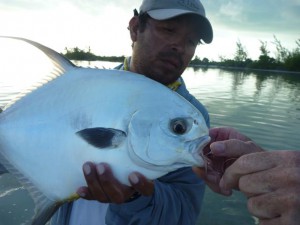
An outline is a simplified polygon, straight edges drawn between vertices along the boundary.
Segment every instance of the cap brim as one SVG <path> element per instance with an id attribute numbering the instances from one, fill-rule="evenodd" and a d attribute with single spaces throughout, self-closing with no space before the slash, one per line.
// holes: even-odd
<path id="1" fill-rule="evenodd" d="M 179 16 L 187 14 L 191 14 L 198 15 L 199 17 L 200 27 L 203 32 L 201 32 L 203 41 L 208 44 L 212 42 L 213 38 L 213 32 L 212 27 L 208 19 L 205 17 L 193 11 L 184 10 L 180 9 L 155 9 L 157 10 L 153 10 L 147 11 L 147 12 L 151 18 L 158 20 L 165 20 L 173 18 Z"/>

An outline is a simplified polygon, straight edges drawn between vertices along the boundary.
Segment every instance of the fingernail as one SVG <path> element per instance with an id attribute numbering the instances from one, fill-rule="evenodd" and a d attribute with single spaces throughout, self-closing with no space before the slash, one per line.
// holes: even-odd
<path id="1" fill-rule="evenodd" d="M 213 153 L 213 154 L 218 155 L 223 155 L 225 152 L 225 147 L 224 143 L 220 142 L 215 142 L 211 144 L 210 147 Z"/>
<path id="2" fill-rule="evenodd" d="M 77 191 L 77 194 L 82 198 L 83 198 L 87 195 L 86 194 L 83 190 L 79 188 Z"/>
<path id="3" fill-rule="evenodd" d="M 105 168 L 103 164 L 98 164 L 96 167 L 98 174 L 100 175 L 104 174 L 105 170 Z"/>
<path id="4" fill-rule="evenodd" d="M 229 196 L 227 195 L 231 195 L 232 191 L 227 189 L 225 183 L 224 184 L 224 180 L 222 177 L 219 184 L 222 194 L 223 192 L 223 194 Z"/>
<path id="5" fill-rule="evenodd" d="M 223 195 L 230 196 L 232 193 L 232 191 L 230 190 L 223 189 L 222 192 Z"/>
<path id="6" fill-rule="evenodd" d="M 219 184 L 219 185 L 221 189 L 225 189 L 224 179 L 222 178 L 221 177 Z"/>
<path id="7" fill-rule="evenodd" d="M 83 170 L 85 174 L 86 175 L 90 175 L 91 171 L 91 168 L 89 164 L 87 163 L 86 162 L 83 166 Z"/>
<path id="8" fill-rule="evenodd" d="M 139 178 L 138 177 L 135 173 L 131 173 L 129 176 L 129 178 L 132 184 L 137 184 L 139 182 Z"/>

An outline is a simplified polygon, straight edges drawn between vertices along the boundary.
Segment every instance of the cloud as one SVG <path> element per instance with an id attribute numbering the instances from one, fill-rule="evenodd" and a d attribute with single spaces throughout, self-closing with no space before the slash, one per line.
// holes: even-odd
<path id="1" fill-rule="evenodd" d="M 285 31 L 286 32 L 294 32 L 295 27 L 300 27 L 300 0 L 263 0 L 265 1 L 257 0 L 248 1 L 238 0 L 214 0 L 216 1 L 203 0 L 203 4 L 206 6 L 206 10 L 208 15 L 216 25 L 233 29 L 242 30 L 248 30 L 266 32 L 273 32 L 273 33 Z"/>
<path id="2" fill-rule="evenodd" d="M 51 8 L 53 7 L 60 1 L 56 0 L 48 1 L 35 0 L 29 1 L 31 0 L 9 0 L 11 1 L 0 0 L 0 3 L 1 9 L 7 9 L 16 10 L 21 9 L 19 10 L 30 9 L 30 10 L 41 9 Z"/>
<path id="3" fill-rule="evenodd" d="M 288 27 L 289 25 L 293 26 L 294 24 L 298 25 L 299 28 L 300 26 L 300 0 L 295 0 L 285 1 L 281 0 L 281 6 L 279 10 L 280 18 L 280 19 L 289 23 L 287 23 Z"/>
<path id="4" fill-rule="evenodd" d="M 105 0 L 87 0 L 89 1 L 83 0 L 53 0 L 49 1 L 39 0 L 10 0 L 8 1 L 4 0 L 0 0 L 0 7 L 3 9 L 24 10 L 28 9 L 29 10 L 50 10 L 54 9 L 60 5 L 71 5 L 81 10 L 94 15 L 100 13 L 104 12 L 107 8 L 116 7 L 124 10 L 132 10 L 139 7 L 141 0 L 111 0 L 113 1 Z M 118 16 L 117 14 L 114 16 Z"/>
<path id="5" fill-rule="evenodd" d="M 241 30 L 246 30 L 275 32 L 281 29 L 287 32 L 295 32 L 292 28 L 300 27 L 300 0 L 253 0 L 249 1 L 239 0 L 202 0 L 209 18 L 218 26 L 226 27 Z M 15 9 L 13 10 L 32 10 L 47 11 L 52 10 L 62 5 L 69 5 L 91 15 L 108 14 L 107 11 L 113 8 L 117 8 L 122 11 L 132 15 L 132 10 L 136 8 L 138 9 L 142 1 L 143 0 L 87 0 L 53 0 L 49 1 L 41 0 L 0 0 L 0 8 L 3 10 Z M 117 12 L 111 11 L 111 16 L 119 17 L 118 16 Z M 66 12 L 68 9 L 66 6 Z"/>
<path id="6" fill-rule="evenodd" d="M 133 9 L 138 9 L 143 0 L 39 0 L 0 0 L 0 35 L 22 36 L 45 44 L 59 51 L 63 51 L 64 47 L 72 47 L 76 46 L 83 48 L 90 46 L 95 53 L 101 55 L 126 55 L 131 53 L 131 41 L 127 30 L 128 22 L 133 14 Z M 206 14 L 211 22 L 214 29 L 214 42 L 206 47 L 210 50 L 204 51 L 217 55 L 224 55 L 224 51 L 227 49 L 229 55 L 234 52 L 236 40 L 240 39 L 242 43 L 246 45 L 249 51 L 254 48 L 259 49 L 259 40 L 273 40 L 273 35 L 276 35 L 283 44 L 289 42 L 288 46 L 294 47 L 296 40 L 300 38 L 300 0 L 253 0 L 249 1 L 241 0 L 201 0 L 206 10 Z"/>
<path id="7" fill-rule="evenodd" d="M 241 4 L 236 4 L 235 2 L 231 1 L 230 1 L 225 4 L 221 5 L 220 10 L 220 15 L 223 16 L 231 18 L 233 20 L 239 20 L 243 12 L 243 8 Z"/>

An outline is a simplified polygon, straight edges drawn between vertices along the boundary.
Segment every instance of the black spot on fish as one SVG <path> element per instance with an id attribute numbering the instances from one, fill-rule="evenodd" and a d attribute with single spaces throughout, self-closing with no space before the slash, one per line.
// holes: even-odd
<path id="1" fill-rule="evenodd" d="M 100 149 L 107 148 L 115 148 L 119 146 L 123 142 L 126 137 L 126 133 L 121 130 L 114 129 L 112 128 L 107 128 L 98 127 L 94 128 L 89 128 L 81 130 L 75 133 L 78 135 L 91 145 L 97 148 L 102 148 Z"/>

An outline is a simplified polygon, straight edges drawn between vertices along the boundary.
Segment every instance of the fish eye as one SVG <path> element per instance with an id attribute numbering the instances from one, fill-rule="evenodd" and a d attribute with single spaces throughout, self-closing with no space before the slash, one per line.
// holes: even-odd
<path id="1" fill-rule="evenodd" d="M 171 123 L 171 128 L 174 133 L 180 135 L 184 134 L 187 130 L 187 125 L 185 121 L 181 119 L 174 119 L 176 120 L 172 120 Z"/>

